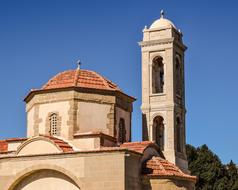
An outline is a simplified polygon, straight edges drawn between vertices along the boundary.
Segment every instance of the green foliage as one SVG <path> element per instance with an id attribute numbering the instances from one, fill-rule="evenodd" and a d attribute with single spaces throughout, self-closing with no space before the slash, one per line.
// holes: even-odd
<path id="1" fill-rule="evenodd" d="M 238 190 L 238 170 L 236 165 L 231 160 L 229 164 L 223 165 L 218 156 L 213 153 L 207 146 L 208 145 L 203 145 L 200 147 L 196 148 L 191 145 L 187 145 L 186 148 L 188 159 L 189 169 L 191 172 L 191 174 L 197 176 L 198 178 L 196 185 L 196 190 Z"/>

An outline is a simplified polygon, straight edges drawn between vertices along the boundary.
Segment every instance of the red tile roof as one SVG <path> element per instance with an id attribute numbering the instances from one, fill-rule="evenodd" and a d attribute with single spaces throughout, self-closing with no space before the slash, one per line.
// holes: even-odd
<path id="1" fill-rule="evenodd" d="M 71 87 L 78 87 L 95 89 L 106 90 L 116 91 L 120 91 L 119 87 L 115 84 L 110 81 L 97 73 L 93 71 L 77 69 L 75 70 L 71 70 L 62 72 L 58 74 L 48 81 L 48 82 L 41 88 L 45 90 L 48 89 L 55 89 Z"/>
<path id="2" fill-rule="evenodd" d="M 0 141 L 0 154 L 5 154 L 11 152 L 15 152 L 13 151 L 8 151 L 8 145 L 9 143 L 20 142 L 20 143 L 27 140 L 27 138 L 7 138 L 9 139 L 1 140 Z"/>
<path id="3" fill-rule="evenodd" d="M 52 136 L 44 135 L 39 135 L 46 138 L 47 138 L 52 141 L 53 141 L 54 145 L 55 143 L 57 147 L 58 146 L 62 151 L 63 152 L 72 152 L 74 151 L 72 146 L 69 145 L 68 142 L 65 141 L 56 137 Z"/>
<path id="4" fill-rule="evenodd" d="M 141 142 L 129 142 L 121 144 L 120 147 L 124 148 L 128 148 L 130 150 L 137 151 L 135 152 L 143 153 L 146 148 L 150 146 L 156 147 L 158 150 L 158 146 L 153 142 L 149 141 L 143 141 Z"/>
<path id="5" fill-rule="evenodd" d="M 182 179 L 189 180 L 195 182 L 196 180 L 196 176 L 192 176 L 184 173 L 176 166 L 168 161 L 162 158 L 153 156 L 150 160 L 149 159 L 146 163 L 144 168 L 143 169 L 143 174 L 145 174 L 149 176 L 153 176 L 168 177 L 176 177 Z"/>
<path id="6" fill-rule="evenodd" d="M 116 84 L 97 73 L 93 71 L 87 70 L 77 69 L 75 70 L 70 70 L 62 72 L 58 74 L 52 78 L 40 89 L 32 89 L 28 95 L 24 98 L 24 101 L 28 102 L 33 96 L 36 93 L 43 93 L 47 91 L 55 91 L 69 89 L 78 89 L 88 91 L 94 90 L 98 90 L 101 92 L 115 93 L 119 95 L 121 94 L 129 98 L 132 102 L 136 100 L 137 99 L 124 93 Z"/>
<path id="7" fill-rule="evenodd" d="M 8 151 L 8 143 L 4 140 L 0 140 L 0 153 L 3 152 L 4 152 Z"/>
<path id="8" fill-rule="evenodd" d="M 7 142 L 14 142 L 25 141 L 29 138 L 9 138 L 4 140 Z"/>

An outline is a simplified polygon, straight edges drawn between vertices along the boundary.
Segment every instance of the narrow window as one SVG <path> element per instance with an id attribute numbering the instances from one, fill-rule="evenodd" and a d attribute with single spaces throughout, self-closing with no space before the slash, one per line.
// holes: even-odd
<path id="1" fill-rule="evenodd" d="M 50 119 L 50 135 L 57 135 L 57 134 L 58 130 L 57 132 L 58 124 L 58 117 L 56 113 L 52 113 L 54 114 L 51 114 Z"/>
<path id="2" fill-rule="evenodd" d="M 152 93 L 163 93 L 164 91 L 164 68 L 163 59 L 161 57 L 157 57 L 155 58 L 154 59 L 152 65 Z"/>
<path id="3" fill-rule="evenodd" d="M 164 150 L 164 121 L 163 117 L 159 116 L 158 116 L 156 117 L 155 117 L 153 122 L 154 138 L 155 142 L 157 143 L 161 150 Z"/>
<path id="4" fill-rule="evenodd" d="M 181 148 L 181 121 L 179 117 L 177 117 L 176 120 L 176 132 L 177 146 L 177 152 L 181 152 L 182 151 Z"/>
<path id="5" fill-rule="evenodd" d="M 182 95 L 182 71 L 180 62 L 178 58 L 176 58 L 176 64 L 175 68 L 176 66 L 176 72 L 175 70 L 176 74 L 176 94 L 180 96 Z"/>
<path id="6" fill-rule="evenodd" d="M 125 124 L 125 120 L 122 118 L 120 118 L 119 125 L 119 133 L 118 140 L 120 144 L 124 143 L 126 140 L 126 133 Z"/>

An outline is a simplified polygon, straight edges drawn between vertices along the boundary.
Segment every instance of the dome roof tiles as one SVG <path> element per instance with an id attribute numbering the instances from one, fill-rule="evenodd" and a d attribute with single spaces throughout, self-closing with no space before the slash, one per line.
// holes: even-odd
<path id="1" fill-rule="evenodd" d="M 42 90 L 53 89 L 65 88 L 70 87 L 77 87 L 95 89 L 105 90 L 116 91 L 120 91 L 119 87 L 115 84 L 97 73 L 93 71 L 77 69 L 78 70 L 71 70 L 62 72 L 58 74 L 49 80 L 42 88 Z"/>

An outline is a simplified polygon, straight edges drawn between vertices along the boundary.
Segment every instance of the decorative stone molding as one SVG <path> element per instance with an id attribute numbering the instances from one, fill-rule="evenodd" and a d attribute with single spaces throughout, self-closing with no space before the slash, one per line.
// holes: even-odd
<path id="1" fill-rule="evenodd" d="M 34 132 L 34 136 L 40 135 L 39 134 L 39 125 L 42 121 L 41 117 L 40 119 L 39 116 L 39 105 L 37 105 L 36 107 L 35 105 L 34 116 L 34 127 L 33 128 Z"/>
<path id="2" fill-rule="evenodd" d="M 139 44 L 141 47 L 145 47 L 159 45 L 170 44 L 174 42 L 174 38 L 173 37 L 171 38 L 157 40 L 143 41 L 139 42 Z"/>
<path id="3" fill-rule="evenodd" d="M 83 187 L 83 183 L 71 172 L 67 170 L 66 169 L 56 165 L 44 164 L 40 164 L 38 165 L 32 166 L 25 169 L 20 172 L 18 172 L 12 180 L 7 184 L 6 189 L 7 190 L 14 190 L 15 187 L 25 178 L 30 175 L 39 171 L 46 170 L 50 170 L 58 172 L 63 174 L 70 178 L 76 184 L 79 189 Z"/>
<path id="4" fill-rule="evenodd" d="M 130 97 L 122 93 L 118 92 L 103 93 L 101 92 L 80 92 L 74 89 L 66 89 L 68 90 L 63 90 L 55 92 L 56 91 L 48 92 L 43 92 L 36 94 L 28 101 L 26 101 L 27 105 L 26 106 L 26 111 L 28 112 L 34 105 L 50 103 L 57 102 L 74 100 L 83 101 L 93 102 L 102 103 L 109 103 L 109 104 L 113 103 L 117 103 L 118 106 L 124 109 L 128 109 L 132 110 L 132 102 L 135 101 L 135 98 Z"/>
<path id="5" fill-rule="evenodd" d="M 55 146 L 59 151 L 59 152 L 63 151 L 59 148 L 61 147 L 59 147 L 51 140 L 42 136 L 38 136 L 27 140 L 20 145 L 17 149 L 16 154 L 17 156 L 21 151 L 21 150 L 29 144 L 35 141 L 39 141 L 40 140 L 48 142 Z"/>
<path id="6" fill-rule="evenodd" d="M 110 135 L 114 137 L 115 137 L 116 128 L 115 124 L 116 126 L 116 115 L 115 108 L 115 104 L 112 104 L 110 109 L 110 113 L 107 114 L 108 123 L 107 124 L 107 128 L 109 132 L 109 136 Z"/>
<path id="7" fill-rule="evenodd" d="M 68 119 L 67 124 L 69 128 L 69 133 L 68 135 L 69 139 L 73 139 L 73 135 L 78 131 L 79 131 L 79 126 L 77 121 L 78 119 L 77 115 L 78 109 L 78 101 L 74 100 L 72 100 L 69 102 L 70 106 L 68 113 L 69 117 L 68 116 L 69 120 Z"/>

